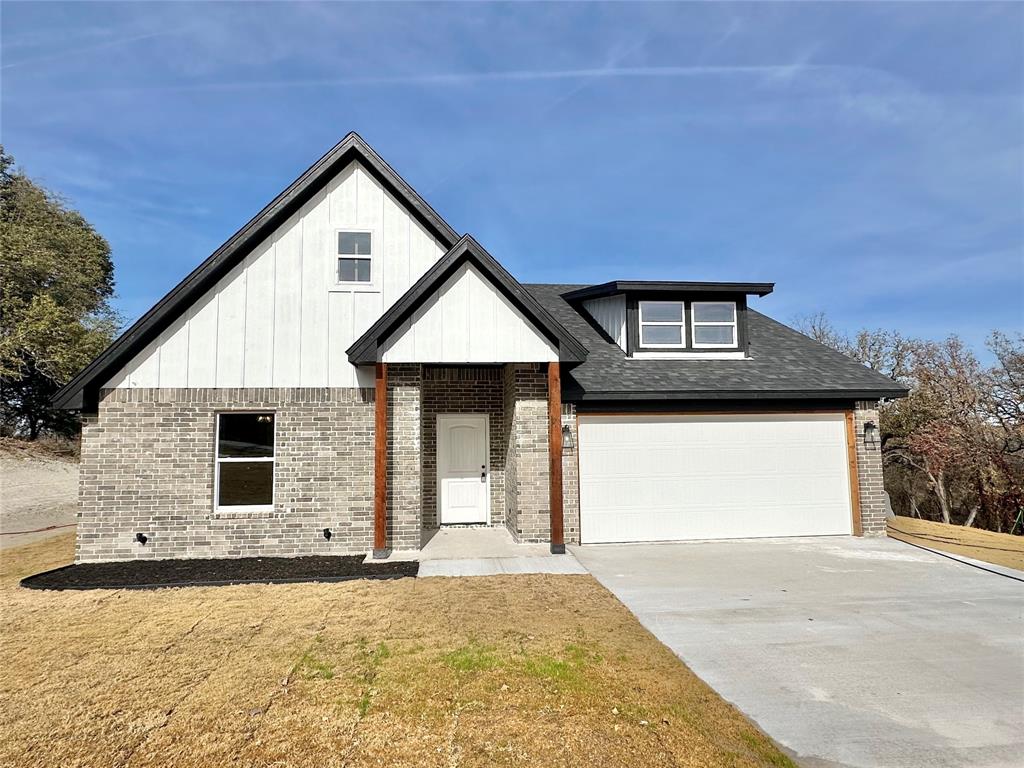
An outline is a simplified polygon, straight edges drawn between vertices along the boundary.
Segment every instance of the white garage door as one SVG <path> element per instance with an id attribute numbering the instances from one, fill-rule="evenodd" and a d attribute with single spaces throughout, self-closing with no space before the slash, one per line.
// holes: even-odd
<path id="1" fill-rule="evenodd" d="M 581 540 L 586 543 L 851 534 L 852 524 L 845 418 L 843 414 L 579 416 L 579 444 Z"/>

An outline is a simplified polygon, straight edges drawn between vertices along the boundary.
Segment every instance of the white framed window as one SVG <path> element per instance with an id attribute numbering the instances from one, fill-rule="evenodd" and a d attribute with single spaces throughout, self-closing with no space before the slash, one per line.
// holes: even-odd
<path id="1" fill-rule="evenodd" d="M 737 346 L 737 312 L 735 302 L 693 302 L 691 305 L 692 321 L 691 335 L 693 348 L 733 348 Z"/>
<path id="2" fill-rule="evenodd" d="M 234 512 L 248 512 L 271 511 L 274 507 L 275 446 L 275 414 L 271 412 L 220 412 L 216 417 L 214 505 L 217 511 Z"/>
<path id="3" fill-rule="evenodd" d="M 344 230 L 336 230 L 336 250 L 337 254 L 336 281 L 339 285 L 358 287 L 372 287 L 376 280 L 377 265 L 374 258 L 375 233 L 369 230 Z"/>
<path id="4" fill-rule="evenodd" d="M 639 301 L 639 347 L 644 348 L 682 348 L 686 347 L 684 301 Z"/>

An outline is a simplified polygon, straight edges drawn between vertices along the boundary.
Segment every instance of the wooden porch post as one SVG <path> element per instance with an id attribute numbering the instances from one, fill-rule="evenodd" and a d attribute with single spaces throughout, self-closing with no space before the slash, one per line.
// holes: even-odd
<path id="1" fill-rule="evenodd" d="M 848 459 L 852 517 L 852 531 L 854 536 L 863 536 L 860 498 L 855 421 L 853 411 L 847 410 L 845 414 Z"/>
<path id="2" fill-rule="evenodd" d="M 553 554 L 565 554 L 563 515 L 562 448 L 560 374 L 560 364 L 556 361 L 548 363 L 548 405 L 549 427 L 549 493 L 551 550 Z"/>
<path id="3" fill-rule="evenodd" d="M 387 548 L 387 374 L 387 363 L 377 363 L 375 369 L 375 436 L 374 459 L 374 534 L 373 557 L 386 557 L 388 553 Z"/>

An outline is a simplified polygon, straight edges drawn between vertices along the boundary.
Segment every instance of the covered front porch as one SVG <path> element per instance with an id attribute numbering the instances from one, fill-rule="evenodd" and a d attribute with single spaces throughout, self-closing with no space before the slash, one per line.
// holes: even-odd
<path id="1" fill-rule="evenodd" d="M 587 350 L 472 238 L 466 235 L 346 351 L 350 362 L 373 374 L 374 422 L 373 555 L 384 558 L 394 551 L 419 550 L 423 532 L 443 526 L 473 524 L 505 528 L 516 543 L 545 543 L 551 553 L 564 554 L 566 539 L 563 485 L 564 468 L 561 387 L 561 365 L 582 362 Z M 578 499 L 574 489 L 564 497 Z"/>
<path id="2" fill-rule="evenodd" d="M 420 552 L 423 560 L 449 542 L 460 541 L 460 546 L 493 545 L 500 540 L 512 547 L 541 549 L 546 553 L 564 554 L 566 543 L 563 464 L 575 461 L 575 454 L 565 455 L 558 361 L 477 365 L 452 365 L 382 362 L 375 365 L 374 556 L 382 559 L 398 552 Z M 492 555 L 478 552 L 475 556 L 502 557 L 502 546 Z M 488 529 L 500 530 L 501 536 L 487 534 Z"/>

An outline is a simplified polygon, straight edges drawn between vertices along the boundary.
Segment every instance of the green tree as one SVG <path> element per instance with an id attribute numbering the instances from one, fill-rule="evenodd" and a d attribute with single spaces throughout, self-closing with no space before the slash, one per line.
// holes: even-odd
<path id="1" fill-rule="evenodd" d="M 115 285 L 109 245 L 78 212 L 69 208 L 61 198 L 41 187 L 14 166 L 13 158 L 0 146 L 0 418 L 4 432 L 34 439 L 43 433 L 72 434 L 78 422 L 70 413 L 55 411 L 48 405 L 51 396 L 111 342 L 121 323 L 109 303 Z"/>

